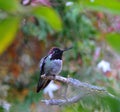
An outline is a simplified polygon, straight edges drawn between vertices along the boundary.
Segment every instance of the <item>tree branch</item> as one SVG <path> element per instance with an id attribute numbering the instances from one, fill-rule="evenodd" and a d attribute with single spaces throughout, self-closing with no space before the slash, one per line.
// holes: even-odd
<path id="1" fill-rule="evenodd" d="M 90 94 L 88 93 L 82 95 L 80 94 L 79 94 L 70 98 L 66 99 L 55 99 L 45 100 L 41 100 L 42 102 L 48 105 L 61 105 L 65 104 L 76 103 L 77 102 L 84 97 L 84 96 Z"/>
<path id="2" fill-rule="evenodd" d="M 106 89 L 102 87 L 96 86 L 83 82 L 80 81 L 76 79 L 72 78 L 67 78 L 60 76 L 48 76 L 42 75 L 41 78 L 53 80 L 59 81 L 68 84 L 66 85 L 70 85 L 76 88 L 83 89 L 87 92 L 84 94 L 79 94 L 70 98 L 60 99 L 54 99 L 46 100 L 42 100 L 42 102 L 47 104 L 48 105 L 61 105 L 65 104 L 74 103 L 80 100 L 85 96 L 89 94 L 96 93 L 105 93 L 109 95 L 109 94 L 106 90 Z"/>
<path id="3" fill-rule="evenodd" d="M 60 76 L 48 76 L 42 75 L 41 78 L 43 78 L 53 80 L 59 81 L 67 84 L 77 88 L 82 88 L 92 91 L 105 92 L 106 91 L 105 88 L 96 86 L 83 82 L 80 81 L 76 79 L 72 78 L 67 78 Z"/>

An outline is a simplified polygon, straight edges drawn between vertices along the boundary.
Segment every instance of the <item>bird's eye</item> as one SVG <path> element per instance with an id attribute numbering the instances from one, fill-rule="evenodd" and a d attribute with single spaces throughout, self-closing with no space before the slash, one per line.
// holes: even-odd
<path id="1" fill-rule="evenodd" d="M 56 53 L 58 53 L 57 49 L 55 52 Z"/>
<path id="2" fill-rule="evenodd" d="M 54 52 L 57 53 L 57 51 Z"/>

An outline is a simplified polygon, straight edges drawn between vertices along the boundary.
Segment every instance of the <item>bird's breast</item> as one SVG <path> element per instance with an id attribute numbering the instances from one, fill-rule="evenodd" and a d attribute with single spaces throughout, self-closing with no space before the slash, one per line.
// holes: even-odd
<path id="1" fill-rule="evenodd" d="M 62 60 L 58 59 L 56 59 L 51 61 L 50 61 L 48 65 L 46 65 L 46 68 L 50 74 L 58 75 L 61 71 L 62 69 Z"/>

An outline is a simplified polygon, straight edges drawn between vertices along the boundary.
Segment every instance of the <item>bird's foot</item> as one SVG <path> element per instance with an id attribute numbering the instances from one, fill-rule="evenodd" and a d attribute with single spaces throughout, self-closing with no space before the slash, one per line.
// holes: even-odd
<path id="1" fill-rule="evenodd" d="M 54 74 L 50 75 L 53 76 L 55 78 L 56 75 Z"/>
<path id="2" fill-rule="evenodd" d="M 41 78 L 47 79 L 51 78 L 49 79 L 54 80 L 56 75 L 54 74 L 49 75 L 43 74 L 45 75 L 41 75 Z"/>
<path id="3" fill-rule="evenodd" d="M 44 75 L 41 75 L 41 78 L 46 78 L 46 74 L 42 74 Z"/>
<path id="4" fill-rule="evenodd" d="M 47 77 L 50 77 L 53 81 L 55 79 L 56 75 L 54 74 L 52 74 Z"/>

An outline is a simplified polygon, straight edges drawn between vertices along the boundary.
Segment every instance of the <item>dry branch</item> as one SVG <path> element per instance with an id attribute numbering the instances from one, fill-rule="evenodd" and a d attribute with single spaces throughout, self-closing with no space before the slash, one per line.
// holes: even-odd
<path id="1" fill-rule="evenodd" d="M 93 93 L 97 94 L 95 93 L 105 93 L 109 94 L 108 93 L 105 89 L 106 88 L 96 86 L 83 82 L 80 81 L 76 79 L 72 78 L 67 78 L 60 76 L 48 76 L 42 75 L 41 77 L 45 79 L 47 79 L 59 81 L 68 84 L 66 85 L 70 85 L 76 88 L 78 88 L 86 90 L 86 93 L 81 95 L 82 94 L 79 94 L 70 98 L 60 99 L 54 99 L 46 100 L 42 100 L 42 102 L 47 104 L 48 105 L 59 105 L 73 103 L 77 102 L 79 100 L 85 96 L 89 94 Z"/>
<path id="2" fill-rule="evenodd" d="M 88 93 L 82 95 L 80 94 L 79 94 L 70 98 L 66 99 L 55 99 L 45 100 L 41 100 L 42 102 L 48 105 L 61 105 L 65 104 L 76 103 L 77 102 L 84 97 L 84 96 L 90 94 Z"/>

